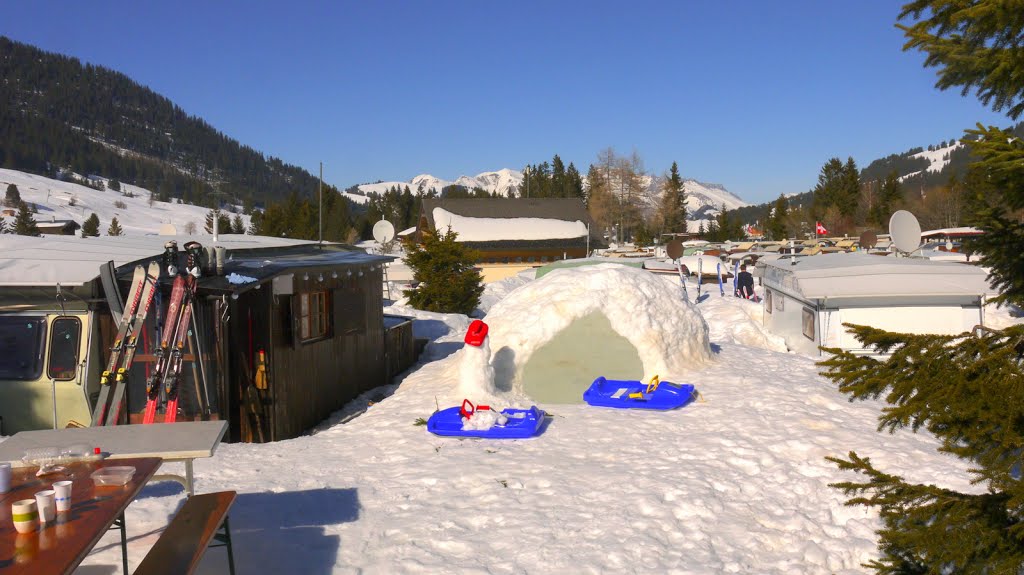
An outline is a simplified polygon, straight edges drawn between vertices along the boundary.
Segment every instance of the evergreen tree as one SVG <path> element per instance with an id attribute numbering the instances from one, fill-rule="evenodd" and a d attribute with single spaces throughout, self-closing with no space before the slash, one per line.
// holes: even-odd
<path id="1" fill-rule="evenodd" d="M 27 204 L 23 200 L 19 205 L 19 211 L 15 218 L 13 229 L 14 234 L 27 236 L 40 236 L 41 233 L 31 213 Z"/>
<path id="2" fill-rule="evenodd" d="M 20 192 L 15 184 L 11 183 L 6 187 L 5 201 L 5 205 L 9 207 L 19 207 L 22 201 L 21 199 Z"/>
<path id="3" fill-rule="evenodd" d="M 684 183 L 679 173 L 677 163 L 673 162 L 668 176 L 665 177 L 662 188 L 661 213 L 663 220 L 663 232 L 685 232 L 687 228 L 686 198 Z"/>
<path id="4" fill-rule="evenodd" d="M 118 179 L 114 178 L 114 179 L 109 180 L 108 185 L 109 189 L 120 192 L 121 190 L 121 185 Z M 152 200 L 152 191 L 150 196 Z"/>
<path id="5" fill-rule="evenodd" d="M 92 213 L 84 222 L 81 231 L 82 238 L 91 237 L 98 237 L 100 234 L 99 227 L 100 229 L 100 221 L 96 213 Z"/>
<path id="6" fill-rule="evenodd" d="M 788 235 L 787 220 L 788 222 L 788 202 L 784 195 L 780 194 L 778 198 L 774 203 L 769 218 L 767 219 L 765 232 L 770 239 L 778 241 L 786 239 Z"/>
<path id="7" fill-rule="evenodd" d="M 112 218 L 110 226 L 108 227 L 107 234 L 109 236 L 119 236 L 124 235 L 123 230 L 120 225 L 118 221 L 116 216 Z"/>
<path id="8" fill-rule="evenodd" d="M 846 458 L 829 458 L 842 468 L 865 475 L 865 481 L 835 484 L 852 498 L 849 503 L 878 507 L 884 526 L 879 533 L 880 560 L 867 564 L 880 573 L 1020 573 L 1024 565 L 1024 484 L 1021 480 L 1021 447 L 1024 443 L 1024 366 L 1024 325 L 951 336 L 894 334 L 871 328 L 850 326 L 860 342 L 893 353 L 884 361 L 829 349 L 834 356 L 822 364 L 844 392 L 857 399 L 885 396 L 890 405 L 880 416 L 880 429 L 925 428 L 942 441 L 941 450 L 969 461 L 972 481 L 985 487 L 970 493 L 910 482 L 876 468 L 871 460 L 851 451 Z M 1015 118 L 1024 111 L 1024 60 L 1020 56 L 1019 38 L 1024 34 L 1024 19 L 1017 3 L 1009 0 L 952 1 L 920 0 L 905 5 L 900 17 L 919 20 L 911 26 L 901 26 L 909 39 L 904 49 L 920 49 L 927 54 L 925 66 L 940 66 L 938 87 L 974 88 L 982 102 Z M 968 246 L 983 255 L 1002 301 L 1024 306 L 1024 225 L 1013 211 L 1024 209 L 1024 143 L 1003 130 L 980 126 L 967 134 L 977 137 L 968 144 L 977 161 L 971 168 L 975 181 L 988 181 L 1000 195 L 997 202 L 978 211 L 974 224 L 986 233 Z"/>
<path id="9" fill-rule="evenodd" d="M 0 218 L 0 234 L 4 234 L 7 233 L 7 225 L 5 220 L 1 215 Z"/>
<path id="10" fill-rule="evenodd" d="M 422 245 L 413 245 L 407 253 L 406 263 L 413 271 L 414 280 L 419 283 L 416 289 L 405 292 L 411 306 L 417 309 L 436 312 L 470 314 L 479 304 L 479 299 L 484 290 L 480 274 L 474 265 L 480 254 L 455 241 L 458 235 L 449 228 L 442 237 L 435 232 L 424 231 L 422 235 Z"/>
<path id="11" fill-rule="evenodd" d="M 634 243 L 636 247 L 648 247 L 654 244 L 654 237 L 647 225 L 642 221 L 634 228 Z"/>
<path id="12" fill-rule="evenodd" d="M 240 215 L 236 214 L 233 218 L 231 223 L 230 230 L 232 234 L 245 234 L 246 228 L 244 223 Z"/>
<path id="13" fill-rule="evenodd" d="M 886 177 L 882 183 L 877 201 L 872 211 L 871 218 L 875 223 L 884 229 L 887 228 L 889 219 L 894 212 L 902 208 L 903 200 L 903 195 L 902 188 L 897 171 L 893 170 Z"/>

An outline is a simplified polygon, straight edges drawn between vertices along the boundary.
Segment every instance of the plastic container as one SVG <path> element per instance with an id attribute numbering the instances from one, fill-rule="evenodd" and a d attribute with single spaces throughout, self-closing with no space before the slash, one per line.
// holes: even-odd
<path id="1" fill-rule="evenodd" d="M 131 466 L 111 466 L 99 469 L 91 474 L 91 477 L 94 481 L 96 486 L 122 486 L 127 484 L 131 479 L 135 472 L 135 468 Z"/>

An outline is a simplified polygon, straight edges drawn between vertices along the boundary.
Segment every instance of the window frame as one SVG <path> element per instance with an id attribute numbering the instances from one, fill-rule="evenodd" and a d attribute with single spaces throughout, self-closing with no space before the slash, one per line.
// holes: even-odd
<path id="1" fill-rule="evenodd" d="M 42 375 L 46 366 L 45 357 L 46 339 L 48 332 L 48 327 L 47 316 L 44 314 L 28 314 L 26 315 L 16 314 L 4 317 L 36 322 L 41 331 L 36 337 L 36 354 L 34 368 L 27 377 L 17 377 L 9 375 L 0 375 L 0 379 L 11 381 L 37 381 Z"/>
<path id="2" fill-rule="evenodd" d="M 300 344 L 310 343 L 330 338 L 332 334 L 332 299 L 329 290 L 317 290 L 297 293 L 296 328 L 297 339 Z M 314 322 L 317 324 L 314 331 Z"/>
<path id="3" fill-rule="evenodd" d="M 814 310 L 807 307 L 802 307 L 802 316 L 801 320 L 802 326 L 802 331 L 803 335 L 812 341 L 815 341 L 816 327 L 816 315 Z M 809 330 L 811 334 L 807 334 Z"/>
<path id="4" fill-rule="evenodd" d="M 49 331 L 47 342 L 46 374 L 47 378 L 56 381 L 72 381 L 76 379 L 78 375 L 78 366 L 80 359 L 80 351 L 82 331 L 82 323 L 79 317 L 71 316 L 60 316 L 53 319 L 49 327 Z M 65 373 L 69 375 L 63 377 L 55 377 L 53 374 L 54 343 L 53 336 L 58 332 L 55 328 L 58 322 L 65 322 L 73 322 L 77 328 L 72 349 L 74 354 L 73 369 Z"/>

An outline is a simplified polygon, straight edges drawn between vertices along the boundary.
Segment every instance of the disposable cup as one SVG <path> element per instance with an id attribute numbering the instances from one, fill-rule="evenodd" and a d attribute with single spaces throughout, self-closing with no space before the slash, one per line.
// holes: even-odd
<path id="1" fill-rule="evenodd" d="M 59 513 L 69 511 L 71 507 L 72 485 L 72 481 L 58 481 L 53 484 L 53 489 L 55 493 L 56 511 Z"/>
<path id="2" fill-rule="evenodd" d="M 12 504 L 12 517 L 16 530 L 20 533 L 31 533 L 37 529 L 39 522 L 37 507 L 37 501 L 33 499 L 18 500 Z"/>
<path id="3" fill-rule="evenodd" d="M 55 490 L 46 490 L 35 493 L 40 524 L 52 521 L 56 518 L 56 513 Z"/>
<path id="4" fill-rule="evenodd" d="M 12 473 L 11 464 L 6 462 L 0 462 L 0 493 L 6 493 L 11 489 Z"/>

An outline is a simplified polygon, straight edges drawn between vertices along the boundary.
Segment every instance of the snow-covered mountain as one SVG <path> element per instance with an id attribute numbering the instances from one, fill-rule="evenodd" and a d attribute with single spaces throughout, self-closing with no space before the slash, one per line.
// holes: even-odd
<path id="1" fill-rule="evenodd" d="M 525 179 L 522 172 L 505 168 L 498 171 L 481 173 L 472 177 L 463 175 L 453 181 L 441 179 L 429 174 L 421 174 L 408 181 L 392 181 L 359 185 L 359 190 L 365 193 L 383 193 L 394 187 L 401 189 L 408 186 L 413 193 L 420 191 L 425 192 L 433 189 L 439 192 L 445 187 L 451 185 L 458 185 L 472 188 L 476 187 L 505 196 L 518 189 Z M 700 221 L 709 219 L 718 213 L 723 205 L 730 210 L 750 205 L 720 184 L 702 182 L 692 179 L 686 179 L 684 185 L 687 195 L 687 206 L 693 220 L 694 232 L 699 227 Z M 661 176 L 645 176 L 642 183 L 645 190 L 642 200 L 646 210 L 656 211 L 660 204 L 662 181 Z M 348 195 L 354 199 L 364 197 Z"/>
<path id="2" fill-rule="evenodd" d="M 173 224 L 179 234 L 187 234 L 190 222 L 198 233 L 203 233 L 205 218 L 210 209 L 198 206 L 153 200 L 150 205 L 150 190 L 121 182 L 121 192 L 109 189 L 98 190 L 82 185 L 9 169 L 0 169 L 0 194 L 5 193 L 10 183 L 17 186 L 21 199 L 30 205 L 34 204 L 39 212 L 33 215 L 37 222 L 42 223 L 58 220 L 73 220 L 81 226 L 92 213 L 96 213 L 100 220 L 100 234 L 105 235 L 112 219 L 115 215 L 125 235 L 158 234 L 163 224 Z M 249 216 L 240 215 L 247 229 L 250 223 Z M 14 217 L 6 216 L 5 220 L 9 225 L 13 223 Z M 109 181 L 99 178 L 106 185 Z"/>
<path id="3" fill-rule="evenodd" d="M 383 193 L 394 186 L 403 189 L 408 186 L 413 193 L 421 192 L 425 193 L 432 189 L 440 193 L 444 187 L 452 185 L 463 186 L 470 189 L 475 188 L 480 188 L 492 193 L 508 196 L 517 189 L 524 179 L 523 174 L 518 171 L 505 168 L 494 172 L 484 172 L 471 177 L 463 175 L 453 181 L 441 179 L 429 174 L 418 175 L 408 181 L 392 181 L 358 185 L 359 190 L 365 193 Z"/>

